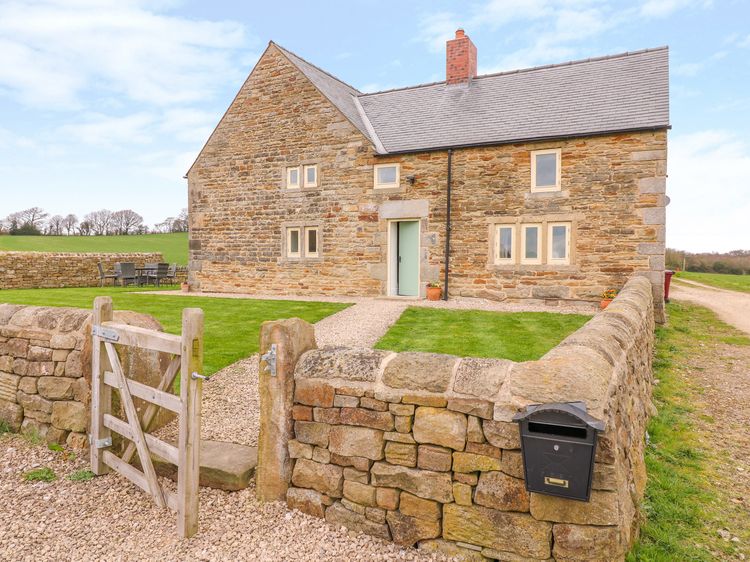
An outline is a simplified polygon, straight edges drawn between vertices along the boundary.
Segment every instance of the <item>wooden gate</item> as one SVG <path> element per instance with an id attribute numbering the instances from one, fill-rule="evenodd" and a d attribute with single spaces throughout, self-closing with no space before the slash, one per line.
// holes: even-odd
<path id="1" fill-rule="evenodd" d="M 178 336 L 113 322 L 112 300 L 108 297 L 97 297 L 94 302 L 92 337 L 92 398 L 90 448 L 92 471 L 98 475 L 115 470 L 152 496 L 157 505 L 177 511 L 179 536 L 188 538 L 198 530 L 198 494 L 202 382 L 203 338 L 203 311 L 199 309 L 184 309 L 182 317 L 182 335 Z M 131 346 L 171 354 L 171 360 L 157 388 L 127 378 L 117 354 L 116 345 Z M 160 407 L 175 412 L 179 417 L 179 434 L 177 447 L 147 433 Z M 151 452 L 177 466 L 178 477 L 176 493 L 162 487 L 159 483 L 151 457 Z M 112 444 L 111 431 L 116 432 L 129 441 L 121 458 L 109 450 Z M 112 388 L 118 389 L 126 417 L 125 421 L 111 414 Z M 140 420 L 132 397 L 136 397 L 148 403 Z M 179 397 L 170 392 L 177 373 L 181 373 Z M 137 451 L 141 470 L 129 464 Z"/>

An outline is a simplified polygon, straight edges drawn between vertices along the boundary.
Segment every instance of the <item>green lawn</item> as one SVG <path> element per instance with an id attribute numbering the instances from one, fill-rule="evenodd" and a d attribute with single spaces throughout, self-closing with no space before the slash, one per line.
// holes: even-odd
<path id="1" fill-rule="evenodd" d="M 590 316 L 537 312 L 511 313 L 438 309 L 410 307 L 377 344 L 376 348 L 397 351 L 417 351 L 443 353 L 461 356 L 505 358 L 515 361 L 537 360 L 568 335 L 579 328 L 589 320 Z"/>
<path id="2" fill-rule="evenodd" d="M 25 289 L 0 291 L 0 302 L 47 306 L 64 306 L 84 308 L 92 308 L 94 297 L 101 295 L 112 295 L 115 310 L 132 310 L 152 315 L 161 322 L 167 332 L 180 334 L 182 308 L 197 307 L 204 309 L 204 370 L 206 374 L 211 374 L 236 361 L 257 352 L 259 343 L 259 329 L 262 321 L 294 317 L 298 317 L 313 323 L 345 308 L 348 304 L 289 301 L 282 301 L 133 294 L 138 288 L 105 288 Z"/>
<path id="3" fill-rule="evenodd" d="M 743 292 L 750 292 L 750 275 L 739 275 L 712 273 L 686 272 L 679 272 L 675 275 L 679 278 L 695 281 L 720 288 Z"/>
<path id="4" fill-rule="evenodd" d="M 628 557 L 628 561 L 707 561 L 717 559 L 710 552 L 722 552 L 722 559 L 736 559 L 732 552 L 736 546 L 718 537 L 717 529 L 729 527 L 728 521 L 743 516 L 747 523 L 739 527 L 750 527 L 750 515 L 726 497 L 731 491 L 731 484 L 721 479 L 732 478 L 730 474 L 722 476 L 714 472 L 713 452 L 703 445 L 712 443 L 711 435 L 700 435 L 695 422 L 701 414 L 694 406 L 702 389 L 694 387 L 686 373 L 690 368 L 690 355 L 712 353 L 711 347 L 717 344 L 750 345 L 750 339 L 722 322 L 709 309 L 684 303 L 670 303 L 668 307 L 669 323 L 656 329 L 656 354 L 654 364 L 654 376 L 660 383 L 654 387 L 654 399 L 658 413 L 649 423 L 650 446 L 646 450 L 648 480 L 642 509 L 646 519 L 642 526 L 640 539 Z"/>
<path id="5" fill-rule="evenodd" d="M 17 251 L 65 252 L 82 252 L 86 253 L 101 252 L 161 252 L 166 262 L 186 265 L 188 261 L 188 233 L 171 233 L 169 234 L 154 234 L 119 236 L 16 236 L 4 235 L 0 236 L 0 250 Z"/>

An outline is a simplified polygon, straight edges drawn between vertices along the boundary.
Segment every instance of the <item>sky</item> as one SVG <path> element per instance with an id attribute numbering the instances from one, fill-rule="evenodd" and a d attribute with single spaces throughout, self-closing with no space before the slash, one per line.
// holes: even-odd
<path id="1" fill-rule="evenodd" d="M 670 45 L 671 130 L 669 136 L 669 157 L 667 246 L 698 252 L 750 249 L 750 4 L 745 0 L 636 0 L 629 2 L 598 0 L 558 0 L 396 1 L 386 0 L 291 2 L 140 0 L 0 0 L 0 217 L 30 206 L 41 206 L 52 214 L 85 214 L 91 210 L 133 208 L 151 225 L 187 207 L 185 172 L 271 39 L 365 92 L 444 80 L 445 42 L 462 26 L 478 48 L 479 74 Z"/>

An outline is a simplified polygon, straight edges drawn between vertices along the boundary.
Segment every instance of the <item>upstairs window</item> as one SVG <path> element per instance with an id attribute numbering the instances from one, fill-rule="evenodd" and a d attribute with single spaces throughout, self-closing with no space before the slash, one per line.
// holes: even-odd
<path id="1" fill-rule="evenodd" d="M 303 177 L 304 181 L 303 186 L 307 188 L 314 187 L 318 187 L 318 169 L 317 165 L 305 165 L 303 168 Z"/>
<path id="2" fill-rule="evenodd" d="M 560 176 L 560 171 L 561 149 L 551 149 L 547 150 L 531 151 L 531 192 L 543 192 L 558 191 L 561 189 Z"/>
<path id="3" fill-rule="evenodd" d="M 551 264 L 570 264 L 570 223 L 548 223 L 548 262 Z"/>
<path id="4" fill-rule="evenodd" d="M 522 229 L 521 252 L 521 264 L 542 264 L 542 254 L 541 225 L 537 224 L 525 224 L 520 228 Z"/>
<path id="5" fill-rule="evenodd" d="M 300 167 L 287 167 L 286 186 L 289 189 L 295 189 L 300 187 Z"/>
<path id="6" fill-rule="evenodd" d="M 500 264 L 505 263 L 515 263 L 515 226 L 510 225 L 508 226 L 498 226 L 496 237 L 496 248 L 495 261 Z"/>
<path id="7" fill-rule="evenodd" d="M 400 164 L 381 164 L 374 166 L 374 188 L 378 189 L 389 188 L 397 188 L 400 184 Z"/>

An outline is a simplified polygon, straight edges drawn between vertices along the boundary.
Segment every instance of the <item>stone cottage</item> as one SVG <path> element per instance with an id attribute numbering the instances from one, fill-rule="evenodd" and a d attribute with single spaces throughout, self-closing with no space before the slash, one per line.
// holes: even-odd
<path id="1" fill-rule="evenodd" d="M 271 41 L 188 173 L 190 221 L 190 283 L 193 290 L 288 295 L 424 296 L 428 282 L 439 282 L 446 294 L 500 299 L 597 300 L 604 289 L 619 288 L 634 273 L 646 275 L 652 283 L 658 318 L 663 314 L 667 133 L 669 128 L 668 51 L 666 47 L 502 73 L 477 76 L 477 49 L 462 29 L 447 44 L 446 81 L 365 94 Z"/>

